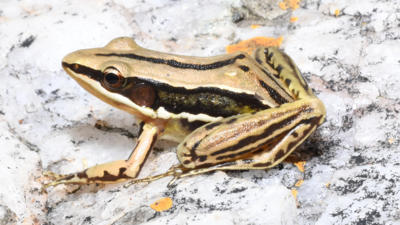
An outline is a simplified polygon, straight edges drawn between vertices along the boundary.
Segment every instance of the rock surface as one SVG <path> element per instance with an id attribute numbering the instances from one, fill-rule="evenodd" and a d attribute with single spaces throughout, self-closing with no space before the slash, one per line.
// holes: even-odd
<path id="1" fill-rule="evenodd" d="M 235 0 L 175 1 L 150 0 L 142 1 L 117 0 L 91 1 L 66 0 L 54 2 L 39 0 L 5 1 L 0 2 L 0 144 L 0 180 L 0 224 L 157 224 L 216 224 L 400 224 L 400 146 L 400 90 L 400 44 L 400 3 L 396 0 L 381 1 L 375 0 L 355 1 L 311 0 L 301 1 L 299 9 L 284 11 L 274 5 L 280 1 Z M 292 163 L 284 163 L 271 170 L 219 172 L 182 179 L 173 188 L 167 188 L 168 178 L 148 184 L 138 184 L 125 189 L 122 184 L 105 185 L 67 186 L 62 185 L 48 189 L 47 194 L 39 195 L 41 184 L 49 181 L 40 174 L 46 169 L 66 174 L 82 170 L 82 159 L 87 159 L 89 166 L 127 157 L 134 146 L 138 131 L 131 116 L 100 101 L 85 91 L 64 73 L 60 65 L 62 57 L 75 50 L 103 46 L 118 36 L 130 36 L 142 47 L 178 54 L 202 56 L 225 54 L 225 46 L 258 36 L 284 37 L 281 48 L 292 57 L 319 98 L 326 104 L 327 120 L 294 154 L 306 162 L 304 174 Z M 177 162 L 175 154 L 176 142 L 159 141 L 141 173 L 141 177 L 161 173 Z M 173 199 L 172 209 L 157 213 L 148 206 L 164 196 Z M 291 189 L 297 189 L 297 203 L 292 194 Z M 94 127 L 98 120 L 102 121 L 102 129 Z M 290 17 L 298 17 L 298 21 L 290 24 Z M 252 24 L 264 25 L 255 29 L 250 28 Z M 303 180 L 300 187 L 297 182 Z"/>

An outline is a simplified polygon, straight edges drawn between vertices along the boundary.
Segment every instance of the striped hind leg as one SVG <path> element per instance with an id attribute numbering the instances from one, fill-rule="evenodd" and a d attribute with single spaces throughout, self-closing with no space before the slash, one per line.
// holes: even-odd
<path id="1" fill-rule="evenodd" d="M 304 99 L 309 98 L 317 98 L 314 94 L 311 89 L 305 81 L 301 73 L 291 58 L 285 53 L 281 51 L 275 47 L 260 47 L 254 51 L 252 55 L 259 64 L 263 67 L 265 72 L 269 72 L 273 74 L 276 78 L 281 80 L 288 88 L 296 100 Z"/>
<path id="2" fill-rule="evenodd" d="M 287 132 L 277 139 L 269 144 L 250 154 L 244 159 L 240 159 L 215 165 L 210 167 L 204 168 L 189 169 L 184 167 L 180 164 L 175 165 L 169 169 L 166 173 L 154 176 L 136 180 L 133 180 L 124 186 L 127 187 L 133 184 L 143 182 L 149 182 L 169 176 L 173 176 L 174 177 L 167 186 L 171 186 L 177 179 L 181 178 L 219 170 L 237 170 L 260 169 L 266 169 L 274 167 L 285 159 L 289 155 L 318 127 L 321 122 L 321 117 L 316 117 L 314 118 L 304 120 L 288 132 Z"/>

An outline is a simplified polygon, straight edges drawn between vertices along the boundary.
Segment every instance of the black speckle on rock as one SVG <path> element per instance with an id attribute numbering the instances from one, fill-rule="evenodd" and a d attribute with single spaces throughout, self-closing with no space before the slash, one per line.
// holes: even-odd
<path id="1" fill-rule="evenodd" d="M 36 89 L 35 92 L 38 96 L 43 97 L 47 94 L 41 89 Z"/>
<path id="2" fill-rule="evenodd" d="M 363 164 L 365 161 L 363 157 L 359 155 L 360 156 L 352 156 L 350 160 L 350 163 L 355 164 Z"/>
<path id="3" fill-rule="evenodd" d="M 354 120 L 352 115 L 344 115 L 346 116 L 342 116 L 342 126 L 340 128 L 341 131 L 344 132 L 345 132 L 351 129 L 354 125 Z"/>
<path id="4" fill-rule="evenodd" d="M 168 40 L 171 41 L 172 41 L 176 43 L 176 42 L 179 40 L 173 37 Z"/>
<path id="5" fill-rule="evenodd" d="M 357 79 L 357 81 L 362 82 L 369 82 L 369 79 L 367 78 L 362 76 L 358 76 Z"/>
<path id="6" fill-rule="evenodd" d="M 366 107 L 366 111 L 371 112 L 379 107 L 373 103 L 374 104 L 371 104 Z"/>
<path id="7" fill-rule="evenodd" d="M 222 190 L 218 187 L 217 187 L 213 190 L 221 194 L 225 193 L 226 191 L 226 189 Z"/>
<path id="8" fill-rule="evenodd" d="M 21 45 L 19 46 L 22 47 L 26 47 L 26 48 L 30 46 L 34 41 L 36 37 L 32 36 L 29 37 L 23 41 Z"/>
<path id="9" fill-rule="evenodd" d="M 378 223 L 377 223 L 376 219 L 381 217 L 380 213 L 376 210 L 372 210 L 372 211 L 366 213 L 364 217 L 359 217 L 359 220 L 354 223 L 356 224 L 380 224 Z"/>
<path id="10" fill-rule="evenodd" d="M 59 90 L 60 89 L 57 89 L 53 91 L 52 90 L 51 94 L 56 95 Z"/>
<path id="11" fill-rule="evenodd" d="M 236 12 L 233 12 L 232 17 L 232 22 L 237 23 L 243 20 L 245 16 L 243 12 L 238 11 L 234 11 Z"/>
<path id="12" fill-rule="evenodd" d="M 336 186 L 335 185 L 334 190 L 340 193 L 340 195 L 346 195 L 346 194 L 355 192 L 357 189 L 363 185 L 364 181 L 363 179 L 350 179 L 344 180 L 346 179 L 341 179 L 339 180 L 343 180 L 346 184 L 342 186 Z"/>
<path id="13" fill-rule="evenodd" d="M 331 216 L 334 217 L 340 217 L 341 219 L 342 220 L 347 217 L 348 217 L 348 214 L 344 213 L 344 210 L 340 210 L 342 211 L 337 211 L 336 213 L 332 213 Z"/>
<path id="14" fill-rule="evenodd" d="M 83 222 L 84 223 L 90 223 L 91 225 L 91 219 L 93 218 L 89 216 L 85 218 Z"/>
<path id="15" fill-rule="evenodd" d="M 236 193 L 237 193 L 245 191 L 247 188 L 248 187 L 242 187 L 240 188 L 235 188 L 230 192 L 227 194 Z"/>

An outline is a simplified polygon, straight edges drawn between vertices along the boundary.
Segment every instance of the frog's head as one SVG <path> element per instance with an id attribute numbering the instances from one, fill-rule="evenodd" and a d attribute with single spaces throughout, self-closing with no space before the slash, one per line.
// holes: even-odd
<path id="1" fill-rule="evenodd" d="M 134 70 L 128 61 L 122 59 L 117 55 L 126 54 L 133 54 L 134 51 L 142 49 L 131 38 L 125 37 L 121 37 L 113 40 L 103 48 L 88 49 L 76 51 L 65 56 L 62 61 L 62 66 L 64 70 L 86 90 L 103 101 L 115 107 L 123 110 L 142 118 L 148 117 L 153 118 L 157 115 L 151 107 L 154 103 L 155 99 L 155 92 L 154 87 L 139 82 L 135 82 L 134 75 Z"/>

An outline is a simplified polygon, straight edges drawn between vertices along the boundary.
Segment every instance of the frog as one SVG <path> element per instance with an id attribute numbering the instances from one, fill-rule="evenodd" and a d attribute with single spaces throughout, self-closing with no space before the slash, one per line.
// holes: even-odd
<path id="1" fill-rule="evenodd" d="M 169 176 L 174 177 L 168 185 L 170 186 L 178 179 L 214 171 L 268 169 L 277 165 L 287 157 L 317 129 L 325 121 L 326 111 L 324 104 L 314 93 L 291 58 L 276 47 L 258 47 L 251 55 L 242 51 L 223 55 L 204 57 L 187 56 L 161 52 L 140 47 L 134 40 L 128 37 L 121 37 L 113 40 L 103 47 L 75 51 L 62 58 L 62 67 L 81 87 L 96 97 L 114 107 L 133 115 L 140 128 L 136 145 L 128 158 L 96 165 L 75 173 L 67 174 L 60 174 L 49 171 L 42 173 L 54 180 L 42 186 L 42 191 L 48 187 L 63 184 L 108 184 L 129 181 L 124 187 L 143 182 L 149 182 Z M 139 174 L 158 139 L 165 139 L 179 142 L 176 153 L 179 163 L 171 166 L 165 173 L 138 179 Z"/>

